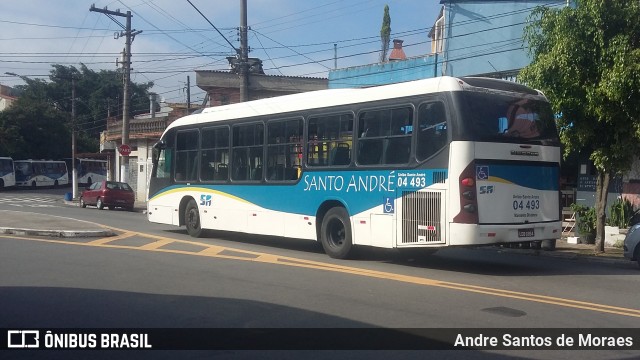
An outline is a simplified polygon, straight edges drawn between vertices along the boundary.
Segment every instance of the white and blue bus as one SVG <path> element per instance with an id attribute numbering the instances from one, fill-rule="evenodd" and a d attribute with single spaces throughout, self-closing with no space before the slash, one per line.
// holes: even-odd
<path id="1" fill-rule="evenodd" d="M 105 180 L 107 180 L 107 160 L 76 158 L 75 161 L 75 166 L 77 174 L 77 183 L 80 184 L 88 185 Z M 68 176 L 70 180 L 72 176 L 71 158 L 65 158 L 69 172 Z"/>
<path id="2" fill-rule="evenodd" d="M 211 229 L 319 240 L 330 257 L 347 258 L 355 245 L 405 249 L 527 242 L 556 239 L 561 235 L 559 192 L 560 144 L 553 114 L 548 101 L 540 92 L 515 83 L 493 79 L 441 77 L 369 88 L 324 90 L 208 108 L 200 113 L 181 118 L 171 124 L 154 147 L 153 166 L 148 195 L 148 219 L 152 222 L 185 226 L 191 236 L 200 237 L 205 229 Z"/>
<path id="3" fill-rule="evenodd" d="M 10 157 L 0 157 L 0 191 L 7 188 L 15 186 L 15 171 L 13 159 Z"/>
<path id="4" fill-rule="evenodd" d="M 16 172 L 16 185 L 20 187 L 28 187 L 32 188 L 43 187 L 56 187 L 69 184 L 66 164 L 64 161 L 46 160 L 30 160 L 18 160 L 14 161 Z"/>

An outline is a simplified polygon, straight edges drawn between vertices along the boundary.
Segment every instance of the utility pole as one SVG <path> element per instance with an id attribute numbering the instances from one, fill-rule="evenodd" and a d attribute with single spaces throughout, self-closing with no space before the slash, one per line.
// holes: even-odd
<path id="1" fill-rule="evenodd" d="M 235 73 L 235 63 L 238 67 L 238 73 L 240 77 L 240 100 L 243 102 L 249 100 L 249 73 L 248 54 L 249 50 L 247 33 L 248 29 L 247 22 L 247 0 L 241 0 L 241 24 L 239 29 L 241 46 L 238 50 L 218 29 L 190 0 L 186 1 L 201 15 L 236 52 L 236 57 L 237 63 L 230 60 L 230 64 L 234 68 L 233 72 Z"/>
<path id="2" fill-rule="evenodd" d="M 118 10 L 114 11 L 110 11 L 106 7 L 103 9 L 99 9 L 92 5 L 89 11 L 102 13 L 106 15 L 125 30 L 115 34 L 116 39 L 123 36 L 126 38 L 123 62 L 123 104 L 122 137 L 122 145 L 129 145 L 129 112 L 130 102 L 129 89 L 130 81 L 131 59 L 131 45 L 136 35 L 143 31 L 132 31 L 131 26 L 131 20 L 132 16 L 131 11 L 127 11 L 126 15 Z M 119 180 L 126 183 L 128 179 L 127 169 L 128 155 L 121 155 L 120 162 L 120 172 Z M 122 25 L 114 16 L 122 17 L 126 17 L 126 25 Z"/>
<path id="3" fill-rule="evenodd" d="M 77 170 L 76 165 L 76 79 L 72 76 L 72 121 L 71 125 L 72 139 L 72 157 L 71 161 L 72 173 L 72 195 L 73 199 L 77 199 L 78 195 Z"/>
<path id="4" fill-rule="evenodd" d="M 247 0 L 241 0 L 240 36 L 240 40 L 241 44 L 240 49 L 240 76 L 241 80 L 240 89 L 240 99 L 242 102 L 249 101 L 249 76 L 248 53 L 248 37 L 247 30 L 248 32 L 247 21 Z"/>
<path id="5" fill-rule="evenodd" d="M 190 78 L 191 77 L 187 76 L 187 87 L 186 91 L 187 97 L 187 105 L 186 103 L 187 115 L 191 114 L 190 113 L 190 101 L 191 103 L 190 96 Z"/>

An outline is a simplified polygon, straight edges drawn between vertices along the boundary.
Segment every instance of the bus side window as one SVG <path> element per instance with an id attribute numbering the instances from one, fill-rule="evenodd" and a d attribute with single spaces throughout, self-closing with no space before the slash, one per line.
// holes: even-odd
<path id="1" fill-rule="evenodd" d="M 220 127 L 204 128 L 201 133 L 201 151 L 200 176 L 202 181 L 223 180 L 227 180 L 228 173 L 229 151 L 229 129 L 226 125 Z"/>
<path id="2" fill-rule="evenodd" d="M 250 180 L 259 181 L 259 179 L 254 179 L 254 177 L 262 178 L 263 151 L 264 137 L 264 125 L 261 123 L 252 123 L 254 124 L 239 125 L 233 126 L 232 153 L 233 160 L 231 166 L 232 180 Z"/>
<path id="3" fill-rule="evenodd" d="M 417 133 L 418 135 L 416 155 L 419 161 L 429 158 L 442 148 L 448 143 L 447 132 L 447 121 L 445 108 L 443 102 L 435 102 L 431 103 L 424 103 L 420 105 L 419 110 L 418 129 Z"/>
<path id="4" fill-rule="evenodd" d="M 354 120 L 352 114 L 343 114 L 339 115 L 331 115 L 309 118 L 309 128 L 307 142 L 307 164 L 310 166 L 348 166 L 351 162 L 351 148 L 353 133 Z"/>
<path id="5" fill-rule="evenodd" d="M 267 127 L 267 178 L 268 181 L 284 181 L 297 180 L 298 171 L 294 168 L 301 165 L 302 156 L 303 120 L 300 118 L 287 120 L 273 120 L 268 122 Z M 260 176 L 262 176 L 262 169 L 260 169 Z"/>
<path id="6" fill-rule="evenodd" d="M 408 163 L 411 149 L 411 138 L 413 118 L 413 109 L 410 107 L 402 107 L 398 108 L 367 111 L 360 114 L 359 121 L 359 130 L 360 132 L 357 156 L 358 163 L 362 165 L 389 164 L 399 164 Z"/>
<path id="7" fill-rule="evenodd" d="M 181 180 L 192 181 L 197 180 L 198 162 L 198 150 L 199 130 L 192 130 L 179 132 L 176 134 L 176 180 L 180 181 L 177 174 L 181 174 L 185 178 Z"/>

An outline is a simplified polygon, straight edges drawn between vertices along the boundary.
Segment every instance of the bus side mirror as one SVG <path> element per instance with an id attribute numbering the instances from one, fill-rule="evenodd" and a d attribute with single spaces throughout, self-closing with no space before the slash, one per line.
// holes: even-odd
<path id="1" fill-rule="evenodd" d="M 153 148 L 158 150 L 162 150 L 166 149 L 166 142 L 163 140 L 161 140 L 154 144 Z"/>

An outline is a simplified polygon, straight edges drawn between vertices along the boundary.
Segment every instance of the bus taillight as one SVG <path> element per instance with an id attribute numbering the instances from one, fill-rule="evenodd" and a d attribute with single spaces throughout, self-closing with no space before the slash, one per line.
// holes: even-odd
<path id="1" fill-rule="evenodd" d="M 460 223 L 477 224 L 478 222 L 477 203 L 475 181 L 475 162 L 471 162 L 460 175 L 459 191 L 460 207 L 460 212 L 454 217 L 453 222 Z"/>

